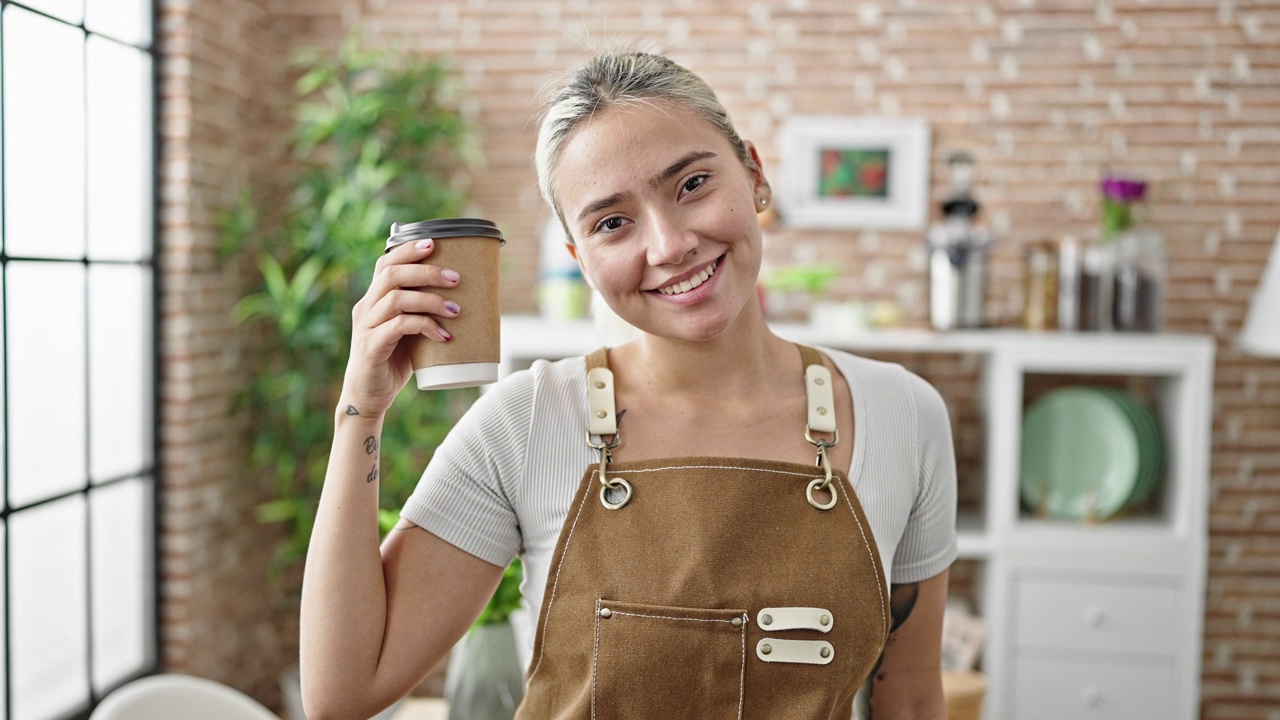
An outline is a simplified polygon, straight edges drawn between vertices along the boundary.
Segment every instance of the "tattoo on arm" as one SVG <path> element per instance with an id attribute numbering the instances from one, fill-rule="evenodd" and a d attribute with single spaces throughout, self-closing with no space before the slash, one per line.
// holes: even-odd
<path id="1" fill-rule="evenodd" d="M 892 623 L 890 631 L 891 635 L 908 619 L 917 601 L 919 589 L 919 583 L 891 585 L 890 598 L 890 608 Z"/>
<path id="2" fill-rule="evenodd" d="M 908 619 L 918 599 L 919 583 L 893 584 L 890 591 L 890 608 L 891 622 L 890 633 L 886 641 L 886 649 L 896 642 L 896 631 Z M 873 720 L 872 707 L 872 699 L 876 684 L 884 680 L 886 676 L 880 669 L 884 658 L 883 653 L 856 696 L 857 717 L 861 720 Z"/>
<path id="3" fill-rule="evenodd" d="M 349 405 L 346 409 L 346 415 L 351 416 L 356 416 L 361 415 L 357 408 L 353 405 Z"/>
<path id="4" fill-rule="evenodd" d="M 366 454 L 373 454 L 377 452 L 379 448 L 379 442 L 378 438 L 374 436 L 370 436 L 364 441 L 364 445 Z"/>
<path id="5" fill-rule="evenodd" d="M 379 467 L 376 463 L 369 473 L 366 479 L 366 483 L 371 483 L 379 478 Z"/>

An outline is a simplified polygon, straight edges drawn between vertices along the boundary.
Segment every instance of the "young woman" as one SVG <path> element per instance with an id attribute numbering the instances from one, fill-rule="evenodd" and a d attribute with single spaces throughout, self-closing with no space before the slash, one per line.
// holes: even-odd
<path id="1" fill-rule="evenodd" d="M 551 99 L 540 128 L 536 160 L 542 192 L 565 228 L 570 250 L 611 309 L 642 332 L 634 342 L 513 374 L 481 397 L 438 450 L 393 531 L 380 548 L 375 519 L 377 449 L 382 417 L 412 372 L 401 338 L 419 334 L 447 342 L 436 320 L 468 311 L 445 305 L 449 289 L 468 279 L 429 263 L 431 241 L 402 245 L 380 259 L 370 289 L 355 308 L 353 345 L 336 422 L 331 462 L 307 561 L 302 608 L 301 662 L 309 717 L 365 718 L 408 692 L 470 626 L 516 553 L 525 561 L 524 593 L 537 621 L 520 718 L 850 718 L 855 691 L 869 675 L 862 717 L 943 720 L 939 638 L 949 567 L 954 558 L 955 470 L 947 413 L 934 388 L 899 366 L 797 346 L 771 333 L 756 297 L 762 238 L 756 216 L 772 199 L 758 152 L 739 137 L 713 92 L 697 76 L 661 56 L 620 52 L 595 57 Z"/>

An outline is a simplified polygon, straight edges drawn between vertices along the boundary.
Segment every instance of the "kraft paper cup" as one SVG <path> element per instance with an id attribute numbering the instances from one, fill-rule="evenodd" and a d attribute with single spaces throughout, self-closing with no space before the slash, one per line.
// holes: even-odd
<path id="1" fill-rule="evenodd" d="M 436 248 L 422 263 L 456 270 L 461 278 L 455 288 L 429 288 L 434 292 L 458 304 L 462 310 L 456 318 L 434 317 L 440 326 L 454 338 L 450 342 L 444 343 L 421 336 L 410 338 L 414 374 L 418 389 L 444 389 L 477 386 L 498 380 L 500 353 L 499 251 L 505 240 L 495 224 L 487 220 L 471 218 L 450 218 L 411 223 L 393 223 L 386 247 L 387 251 L 403 243 L 431 238 Z"/>

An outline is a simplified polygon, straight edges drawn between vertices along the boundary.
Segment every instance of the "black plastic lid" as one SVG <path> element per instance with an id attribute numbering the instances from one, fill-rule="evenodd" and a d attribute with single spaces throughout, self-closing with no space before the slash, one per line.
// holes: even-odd
<path id="1" fill-rule="evenodd" d="M 386 246 L 387 250 L 407 242 L 428 238 L 439 239 L 454 237 L 492 237 L 500 240 L 501 245 L 505 245 L 505 240 L 494 222 L 488 220 L 475 218 L 443 218 L 410 223 L 392 223 Z"/>

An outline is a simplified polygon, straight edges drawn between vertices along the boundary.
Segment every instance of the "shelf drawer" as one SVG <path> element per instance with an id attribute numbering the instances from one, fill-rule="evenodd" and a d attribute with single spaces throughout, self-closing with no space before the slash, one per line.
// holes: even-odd
<path id="1" fill-rule="evenodd" d="M 1044 720 L 1167 720 L 1174 717 L 1174 684 L 1172 668 L 1079 663 L 1037 659 L 1019 658 L 1015 664 L 1014 705 L 1013 718 Z"/>
<path id="2" fill-rule="evenodd" d="M 1176 588 L 1122 583 L 1085 582 L 1037 577 L 1024 577 L 1018 580 L 1016 593 L 1017 621 L 1015 636 L 1020 647 L 1031 647 L 1148 653 L 1171 655 L 1176 652 L 1179 594 Z"/>

